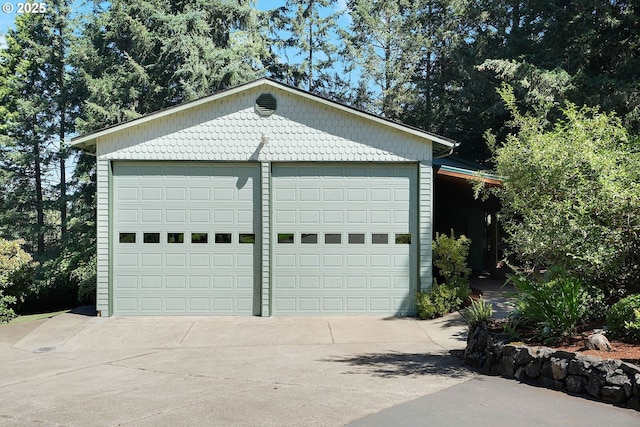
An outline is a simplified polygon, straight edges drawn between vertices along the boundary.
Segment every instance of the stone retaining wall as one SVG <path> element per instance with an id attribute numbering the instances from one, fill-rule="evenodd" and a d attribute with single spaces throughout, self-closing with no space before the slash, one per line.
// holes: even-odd
<path id="1" fill-rule="evenodd" d="M 545 347 L 532 347 L 509 343 L 508 336 L 490 331 L 483 327 L 477 327 L 468 337 L 464 358 L 466 363 L 490 375 L 497 375 L 548 388 L 567 392 L 573 394 L 585 394 L 602 401 L 625 405 L 640 411 L 640 367 L 620 360 L 607 359 L 570 352 L 560 351 Z"/>

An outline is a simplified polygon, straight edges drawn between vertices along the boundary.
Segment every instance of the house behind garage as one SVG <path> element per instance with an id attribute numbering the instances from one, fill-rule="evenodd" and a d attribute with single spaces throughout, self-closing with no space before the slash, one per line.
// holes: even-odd
<path id="1" fill-rule="evenodd" d="M 352 314 L 411 315 L 415 313 L 414 292 L 431 287 L 432 242 L 433 157 L 449 154 L 456 143 L 447 139 L 357 110 L 265 78 L 75 139 L 72 144 L 97 156 L 97 253 L 98 257 L 97 310 L 103 315 L 335 315 Z"/>

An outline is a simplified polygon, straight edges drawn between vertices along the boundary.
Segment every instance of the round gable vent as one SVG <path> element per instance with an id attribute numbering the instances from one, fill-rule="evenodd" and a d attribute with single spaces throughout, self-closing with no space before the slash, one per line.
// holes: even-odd
<path id="1" fill-rule="evenodd" d="M 256 99 L 255 108 L 257 113 L 263 116 L 269 116 L 275 112 L 277 108 L 277 102 L 274 96 L 270 94 L 262 94 Z"/>

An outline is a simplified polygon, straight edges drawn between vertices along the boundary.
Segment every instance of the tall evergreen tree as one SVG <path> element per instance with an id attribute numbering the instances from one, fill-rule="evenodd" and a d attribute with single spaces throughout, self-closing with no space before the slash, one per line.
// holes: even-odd
<path id="1" fill-rule="evenodd" d="M 495 90 L 503 81 L 513 85 L 521 109 L 532 113 L 543 112 L 551 123 L 561 115 L 559 108 L 548 108 L 540 103 L 554 102 L 560 108 L 564 101 L 602 107 L 605 111 L 616 112 L 633 133 L 640 131 L 640 86 L 637 79 L 640 56 L 640 17 L 634 2 L 629 0 L 595 1 L 553 0 L 474 0 L 467 3 L 465 42 L 458 56 L 459 69 L 466 75 L 466 82 L 454 104 L 463 108 L 458 115 L 459 126 L 450 128 L 448 135 L 465 142 L 459 152 L 472 159 L 484 159 L 489 157 L 482 135 L 486 129 L 492 129 L 502 141 L 508 133 L 505 126 L 509 116 Z"/>
<path id="2" fill-rule="evenodd" d="M 6 37 L 8 47 L 1 54 L 4 92 L 2 102 L 4 109 L 2 118 L 4 135 L 0 163 L 0 167 L 4 172 L 7 185 L 4 189 L 1 223 L 4 235 L 12 239 L 24 238 L 28 245 L 29 250 L 41 257 L 45 254 L 45 235 L 51 224 L 45 224 L 45 208 L 46 187 L 43 181 L 51 166 L 52 152 L 49 144 L 54 134 L 48 101 L 50 76 L 47 72 L 47 60 L 50 56 L 50 39 L 48 34 L 44 15 L 27 14 L 16 17 L 16 30 L 10 30 Z"/>
<path id="3" fill-rule="evenodd" d="M 221 0 L 215 1 L 193 0 L 180 1 L 148 0 L 114 1 L 107 4 L 96 0 L 93 14 L 86 19 L 83 41 L 78 47 L 76 61 L 81 68 L 88 95 L 83 119 L 79 124 L 84 131 L 123 121 L 185 101 L 191 100 L 258 77 L 263 74 L 263 63 L 268 53 L 258 28 L 258 15 L 251 0 Z"/>
<path id="4" fill-rule="evenodd" d="M 273 27 L 271 37 L 279 55 L 285 59 L 286 63 L 279 62 L 272 70 L 274 76 L 292 85 L 303 87 L 310 91 L 319 92 L 331 91 L 332 81 L 332 68 L 336 62 L 337 50 L 336 42 L 338 35 L 338 20 L 342 12 L 336 10 L 339 6 L 338 0 L 309 0 L 299 1 L 287 0 L 284 6 L 273 11 L 272 16 Z"/>
<path id="5" fill-rule="evenodd" d="M 419 0 L 414 3 L 419 8 L 416 12 L 416 25 L 413 31 L 420 36 L 416 39 L 421 43 L 413 48 L 413 60 L 415 64 L 413 79 L 416 95 L 414 101 L 408 105 L 402 116 L 403 121 L 433 132 L 449 135 L 457 125 L 460 111 L 455 101 L 466 84 L 465 75 L 460 66 L 462 49 L 466 43 L 466 35 L 468 31 L 466 24 L 467 3 L 454 0 Z"/>
<path id="6" fill-rule="evenodd" d="M 360 74 L 360 88 L 366 88 L 366 92 L 360 90 L 360 95 L 357 105 L 392 119 L 399 119 L 408 104 L 415 101 L 415 85 L 413 81 L 417 66 L 414 55 L 416 50 L 425 45 L 422 34 L 415 31 L 419 24 L 419 3 L 409 0 L 350 0 L 346 3 L 350 11 L 351 23 L 348 30 L 342 33 L 345 43 L 344 55 L 351 64 L 348 72 L 357 67 Z"/>
<path id="7" fill-rule="evenodd" d="M 52 292 L 62 296 L 66 306 L 76 297 L 72 288 L 60 293 L 60 286 L 69 286 L 68 274 L 59 265 L 67 239 L 68 205 L 67 161 L 71 153 L 64 142 L 74 131 L 74 121 L 77 116 L 79 99 L 69 58 L 74 31 L 70 5 L 67 0 L 53 0 L 47 4 L 46 13 L 17 15 L 15 27 L 7 36 L 7 48 L 0 53 L 0 71 L 2 108 L 0 126 L 1 140 L 0 175 L 5 184 L 0 199 L 0 229 L 3 236 L 25 239 L 27 249 L 34 253 L 41 266 L 37 275 L 32 278 L 31 288 L 34 294 Z"/>

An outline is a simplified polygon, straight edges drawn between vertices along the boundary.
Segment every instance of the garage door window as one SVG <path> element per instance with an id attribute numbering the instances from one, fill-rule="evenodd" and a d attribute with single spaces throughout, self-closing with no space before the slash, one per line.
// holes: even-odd
<path id="1" fill-rule="evenodd" d="M 305 233 L 301 234 L 301 243 L 306 244 L 317 244 L 318 242 L 318 235 L 316 234 L 303 234 Z"/>
<path id="2" fill-rule="evenodd" d="M 372 244 L 388 244 L 388 234 L 372 234 Z"/>
<path id="3" fill-rule="evenodd" d="M 363 234 L 351 234 L 350 232 L 348 239 L 349 244 L 364 244 L 365 240 L 365 235 Z"/>
<path id="4" fill-rule="evenodd" d="M 294 234 L 292 233 L 279 233 L 278 236 L 278 243 L 285 244 L 290 244 L 294 243 Z"/>
<path id="5" fill-rule="evenodd" d="M 143 242 L 149 244 L 160 243 L 160 233 L 144 233 L 143 236 Z"/>
<path id="6" fill-rule="evenodd" d="M 168 233 L 167 236 L 167 243 L 184 243 L 184 233 Z"/>
<path id="7" fill-rule="evenodd" d="M 341 242 L 341 234 L 325 234 L 325 244 L 340 244 Z"/>
<path id="8" fill-rule="evenodd" d="M 411 244 L 411 234 L 396 234 L 395 237 L 395 243 L 398 244 Z"/>
<path id="9" fill-rule="evenodd" d="M 239 243 L 244 244 L 255 244 L 255 234 L 241 234 L 243 233 L 239 234 Z"/>
<path id="10" fill-rule="evenodd" d="M 232 243 L 232 237 L 231 233 L 216 233 L 215 236 L 215 243 L 228 244 Z"/>
<path id="11" fill-rule="evenodd" d="M 136 243 L 136 233 L 119 233 L 119 243 Z"/>
<path id="12" fill-rule="evenodd" d="M 191 242 L 194 243 L 208 243 L 208 233 L 191 233 Z"/>

